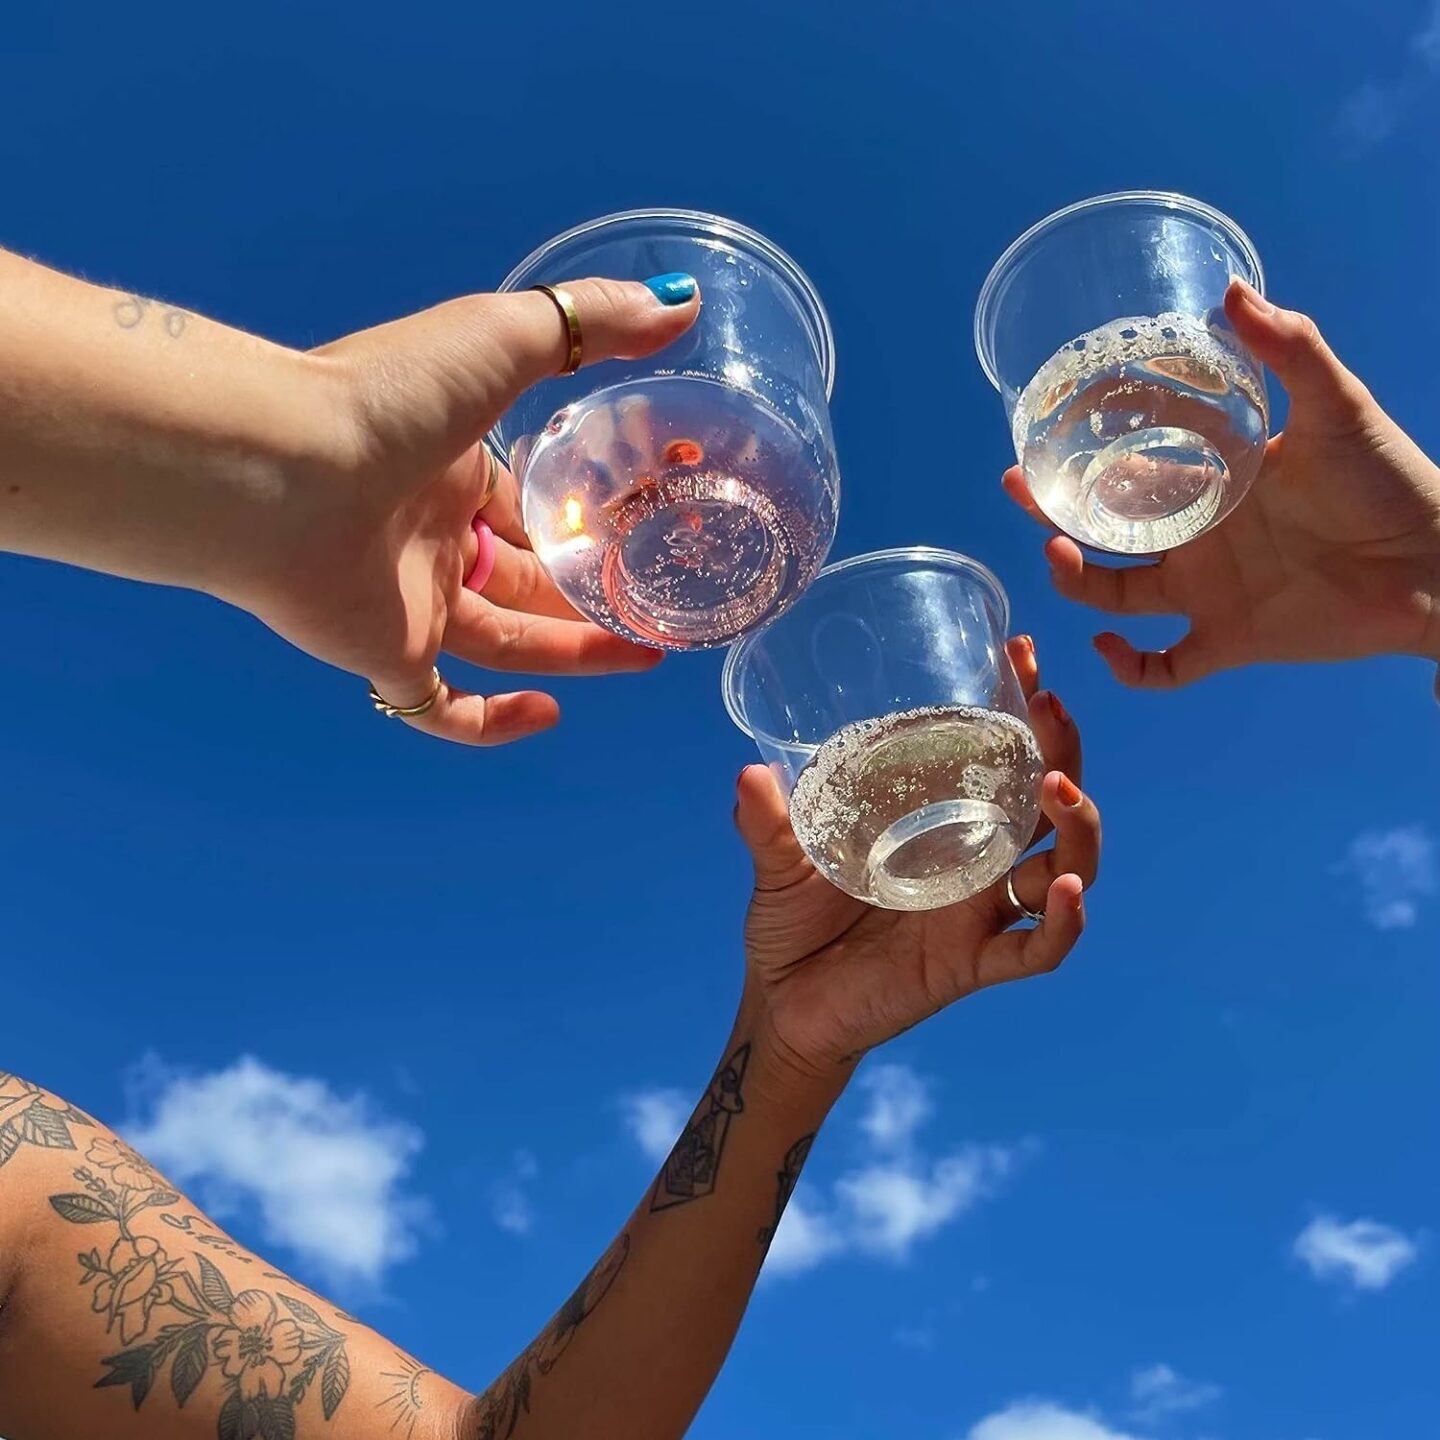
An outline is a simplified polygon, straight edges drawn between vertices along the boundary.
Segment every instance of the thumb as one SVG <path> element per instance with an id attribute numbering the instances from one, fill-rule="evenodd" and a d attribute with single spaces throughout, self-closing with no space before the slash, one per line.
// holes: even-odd
<path id="1" fill-rule="evenodd" d="M 752 856 L 758 890 L 776 890 L 796 883 L 812 872 L 811 864 L 794 836 L 785 799 L 774 777 L 765 765 L 747 766 L 738 779 L 735 818 L 737 828 Z"/>
<path id="2" fill-rule="evenodd" d="M 553 287 L 572 300 L 579 323 L 582 365 L 613 358 L 637 358 L 653 353 L 674 341 L 693 324 L 700 310 L 699 285 L 690 275 L 670 274 L 642 282 L 590 278 Z M 542 291 L 529 291 L 481 297 L 483 332 L 497 352 L 494 363 L 507 393 L 506 404 L 527 387 L 562 372 L 571 358 L 571 336 L 566 316 L 558 302 Z"/>
<path id="3" fill-rule="evenodd" d="M 1225 298 L 1225 311 L 1241 340 L 1276 374 L 1295 404 L 1306 408 L 1312 421 L 1320 420 L 1326 429 L 1340 431 L 1355 430 L 1374 403 L 1364 384 L 1338 360 L 1309 316 L 1275 306 L 1244 281 L 1233 278 Z"/>

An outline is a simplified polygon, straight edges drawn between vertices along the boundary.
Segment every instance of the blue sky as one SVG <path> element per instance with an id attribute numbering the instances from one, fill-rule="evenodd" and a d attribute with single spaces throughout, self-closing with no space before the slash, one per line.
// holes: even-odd
<path id="1" fill-rule="evenodd" d="M 302 346 L 496 281 L 533 245 L 576 220 L 644 203 L 734 214 L 790 249 L 826 296 L 838 339 L 835 426 L 846 490 L 836 555 L 920 540 L 966 550 L 995 567 L 1089 743 L 1088 785 L 1106 808 L 1109 848 L 1084 945 L 1057 977 L 976 998 L 891 1046 L 816 1146 L 788 1240 L 694 1435 L 882 1440 L 1354 1440 L 1435 1433 L 1440 1090 L 1434 1056 L 1440 934 L 1440 721 L 1424 666 L 1404 660 L 1221 676 L 1177 697 L 1122 693 L 1087 645 L 1099 622 L 1051 595 L 1036 532 L 1000 495 L 1007 427 L 968 347 L 970 307 L 991 260 L 1022 227 L 1063 202 L 1116 188 L 1175 187 L 1235 214 L 1259 245 L 1276 299 L 1314 312 L 1337 349 L 1432 453 L 1440 452 L 1440 173 L 1440 11 L 1420 0 L 1215 8 L 1116 3 L 650 6 L 276 5 L 68 5 L 8 13 L 0 72 L 1 243 Z M 670 1099 L 703 1083 L 732 1018 L 748 869 L 729 822 L 734 772 L 751 757 L 718 703 L 719 655 L 674 657 L 649 677 L 561 685 L 562 728 L 500 753 L 453 750 L 376 719 L 359 683 L 290 652 L 247 618 L 195 597 L 4 562 L 0 793 L 6 1064 L 143 1133 L 201 1192 L 228 1194 L 237 1232 L 345 1297 L 426 1361 L 477 1387 L 505 1364 L 593 1258 L 641 1190 Z M 306 1180 L 320 1154 L 372 1178 L 335 1196 Z"/>

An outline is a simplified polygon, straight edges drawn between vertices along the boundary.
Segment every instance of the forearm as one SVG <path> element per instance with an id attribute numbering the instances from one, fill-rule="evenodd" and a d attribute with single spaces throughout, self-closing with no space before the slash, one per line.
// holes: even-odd
<path id="1" fill-rule="evenodd" d="M 772 1049 L 753 1003 L 743 1005 L 718 1070 L 665 1166 L 609 1250 L 573 1296 L 503 1376 L 472 1405 L 461 1440 L 574 1440 L 673 1440 L 684 1433 L 722 1364 L 735 1335 L 773 1232 L 813 1139 L 841 1088 L 842 1079 L 823 1084 L 796 1078 Z"/>
<path id="2" fill-rule="evenodd" d="M 322 404 L 324 367 L 303 355 L 156 301 L 97 287 L 0 251 L 0 548 L 122 575 L 222 593 L 245 587 L 245 570 L 268 554 L 286 489 L 335 421 Z"/>

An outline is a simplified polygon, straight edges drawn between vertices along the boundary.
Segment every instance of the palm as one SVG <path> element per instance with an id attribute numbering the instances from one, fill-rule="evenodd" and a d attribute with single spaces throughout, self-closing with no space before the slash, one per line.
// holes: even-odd
<path id="1" fill-rule="evenodd" d="M 1159 581 L 1172 609 L 1189 617 L 1197 639 L 1214 649 L 1221 664 L 1304 659 L 1343 659 L 1385 650 L 1416 648 L 1426 619 L 1412 604 L 1427 543 L 1433 547 L 1434 518 L 1419 492 L 1400 477 L 1388 459 L 1385 434 L 1362 428 L 1341 439 L 1317 424 L 1315 417 L 1298 408 L 1284 432 L 1270 441 L 1254 491 L 1221 526 L 1159 561 Z"/>
<path id="2" fill-rule="evenodd" d="M 746 926 L 753 978 L 762 986 L 776 1036 L 794 1053 L 835 1059 L 874 1047 L 983 985 L 987 946 L 997 943 L 993 896 L 983 896 L 940 911 L 905 914 L 874 909 L 834 888 L 813 870 L 788 891 L 756 893 Z M 1013 977 L 998 972 L 1007 955 L 989 954 L 994 980 Z M 803 946 L 822 936 L 832 937 L 810 952 L 798 953 Z"/>

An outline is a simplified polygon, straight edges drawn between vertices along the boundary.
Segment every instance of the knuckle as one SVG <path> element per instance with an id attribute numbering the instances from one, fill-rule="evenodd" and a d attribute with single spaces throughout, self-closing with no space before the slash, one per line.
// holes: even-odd
<path id="1" fill-rule="evenodd" d="M 620 321 L 635 309 L 637 301 L 634 284 L 601 277 L 586 279 L 576 287 L 581 293 L 580 305 L 592 322 L 613 323 Z"/>

